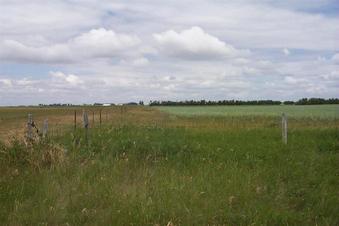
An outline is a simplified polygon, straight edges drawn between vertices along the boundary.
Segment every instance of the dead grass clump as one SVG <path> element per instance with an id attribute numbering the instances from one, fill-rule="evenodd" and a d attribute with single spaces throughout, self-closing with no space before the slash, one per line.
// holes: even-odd
<path id="1" fill-rule="evenodd" d="M 34 167 L 35 169 L 40 170 L 43 168 L 53 168 L 57 166 L 62 165 L 67 162 L 66 161 L 66 150 L 60 146 L 59 145 L 46 143 L 46 144 L 41 145 L 40 147 L 34 148 L 34 145 L 29 151 L 30 153 L 27 160 L 29 163 L 29 165 Z"/>
<path id="2" fill-rule="evenodd" d="M 57 166 L 65 164 L 67 161 L 66 150 L 62 147 L 56 144 L 47 141 L 36 143 L 31 143 L 27 144 L 26 142 L 14 139 L 8 143 L 10 144 L 4 144 L 0 145 L 0 158 L 2 162 L 10 167 L 12 166 L 16 167 L 21 166 L 27 166 L 31 167 L 35 170 L 39 171 L 44 168 L 53 168 Z"/>

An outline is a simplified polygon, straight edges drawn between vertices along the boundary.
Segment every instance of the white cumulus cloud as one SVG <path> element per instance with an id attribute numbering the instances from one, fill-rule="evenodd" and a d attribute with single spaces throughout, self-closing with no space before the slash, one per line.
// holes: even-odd
<path id="1" fill-rule="evenodd" d="M 292 76 L 286 76 L 284 79 L 284 81 L 288 84 L 293 85 L 298 84 L 303 85 L 301 84 L 307 82 L 307 80 L 301 78 L 297 78 Z"/>
<path id="2" fill-rule="evenodd" d="M 0 43 L 0 58 L 1 60 L 21 62 L 29 62 L 50 63 L 48 62 L 64 63 L 71 60 L 71 51 L 68 46 L 64 44 L 47 46 L 39 47 L 27 46 L 17 41 L 13 40 L 6 40 Z"/>
<path id="3" fill-rule="evenodd" d="M 131 35 L 123 34 L 119 34 L 111 30 L 107 30 L 103 28 L 98 29 L 94 29 L 75 38 L 71 40 L 68 44 L 70 48 L 74 51 L 78 51 L 82 56 L 94 57 L 112 57 L 123 54 L 122 52 L 130 48 L 137 46 L 141 42 L 139 38 L 135 36 Z"/>
<path id="4" fill-rule="evenodd" d="M 14 40 L 5 40 L 0 43 L 0 59 L 8 61 L 44 63 L 68 63 L 80 61 L 84 59 L 121 57 L 128 56 L 132 49 L 141 43 L 140 39 L 138 37 L 131 35 L 117 33 L 112 30 L 107 30 L 103 28 L 98 29 L 93 29 L 86 33 L 84 33 L 64 43 L 41 46 L 29 46 Z M 135 53 L 131 54 L 135 56 Z"/>
<path id="5" fill-rule="evenodd" d="M 166 54 L 170 56 L 182 58 L 193 59 L 203 59 L 218 58 L 233 57 L 244 53 L 247 51 L 240 51 L 236 49 L 232 46 L 209 34 L 205 32 L 202 28 L 196 26 L 186 30 L 179 32 L 179 33 L 173 30 L 169 30 L 162 33 L 152 35 L 158 44 L 161 51 Z"/>
<path id="6" fill-rule="evenodd" d="M 339 63 L 339 53 L 338 53 L 334 55 L 333 55 L 332 59 L 335 63 Z"/>
<path id="7" fill-rule="evenodd" d="M 68 74 L 70 75 L 65 74 L 62 72 L 53 72 L 53 71 L 49 73 L 51 76 L 59 81 L 61 81 L 73 86 L 81 85 L 85 82 L 82 80 L 77 76 L 73 74 Z"/>
<path id="8" fill-rule="evenodd" d="M 291 55 L 290 54 L 290 50 L 286 48 L 285 47 L 282 51 L 285 56 Z"/>
<path id="9" fill-rule="evenodd" d="M 2 85 L 6 87 L 12 87 L 12 81 L 9 79 L 0 79 L 0 85 Z"/>

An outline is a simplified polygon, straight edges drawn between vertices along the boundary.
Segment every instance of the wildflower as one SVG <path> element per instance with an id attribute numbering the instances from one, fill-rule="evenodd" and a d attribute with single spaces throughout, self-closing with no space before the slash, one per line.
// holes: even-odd
<path id="1" fill-rule="evenodd" d="M 236 199 L 236 197 L 234 196 L 230 196 L 228 200 L 229 205 L 231 205 L 231 206 L 235 203 Z"/>

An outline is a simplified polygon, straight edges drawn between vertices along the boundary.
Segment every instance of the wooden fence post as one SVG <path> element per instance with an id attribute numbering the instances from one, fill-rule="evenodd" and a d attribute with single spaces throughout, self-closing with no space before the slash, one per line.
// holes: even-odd
<path id="1" fill-rule="evenodd" d="M 95 113 L 93 109 L 92 114 L 92 127 L 94 127 L 95 117 Z"/>
<path id="2" fill-rule="evenodd" d="M 100 108 L 99 115 L 100 119 L 99 117 L 100 126 L 101 128 L 102 120 L 102 110 Z"/>
<path id="3" fill-rule="evenodd" d="M 83 125 L 85 129 L 85 137 L 87 143 L 88 140 L 88 128 L 89 126 L 88 115 L 87 113 L 84 109 L 83 114 Z"/>
<path id="4" fill-rule="evenodd" d="M 27 138 L 31 140 L 33 140 L 33 118 L 32 114 L 28 114 L 27 129 Z"/>
<path id="5" fill-rule="evenodd" d="M 287 144 L 287 128 L 288 130 L 287 123 L 287 118 L 285 114 L 283 112 L 282 117 L 282 140 L 284 144 Z"/>
<path id="6" fill-rule="evenodd" d="M 74 133 L 76 130 L 76 128 L 77 124 L 76 126 L 77 122 L 77 112 L 75 109 L 74 114 Z"/>
<path id="7" fill-rule="evenodd" d="M 48 129 L 48 119 L 45 119 L 44 122 L 42 134 L 43 138 L 46 138 L 47 137 Z"/>

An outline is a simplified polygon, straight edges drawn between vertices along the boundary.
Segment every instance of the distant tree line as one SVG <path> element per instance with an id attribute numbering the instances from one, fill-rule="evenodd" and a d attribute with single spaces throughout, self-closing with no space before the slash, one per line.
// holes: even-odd
<path id="1" fill-rule="evenodd" d="M 324 98 L 303 98 L 297 101 L 285 101 L 263 100 L 251 100 L 247 101 L 239 100 L 221 100 L 217 101 L 203 100 L 196 100 L 174 101 L 150 101 L 149 105 L 152 106 L 205 106 L 228 105 L 310 105 L 333 104 L 339 104 L 339 98 L 322 99 Z M 40 107 L 68 107 L 91 106 L 115 106 L 115 103 L 105 103 L 107 104 L 99 103 L 78 105 L 74 104 L 67 104 L 55 103 L 53 104 L 39 104 Z M 137 102 L 131 102 L 120 104 L 118 105 L 144 105 L 144 101 Z"/>
<path id="2" fill-rule="evenodd" d="M 85 104 L 68 104 L 55 103 L 51 104 L 40 104 L 37 106 L 42 107 L 73 107 L 90 106 L 114 106 L 117 104 L 113 103 L 103 103 Z M 139 103 L 135 102 L 130 102 L 118 104 L 119 105 L 126 105 L 131 106 L 140 105 L 144 105 L 144 103 L 143 101 L 139 101 Z"/>
<path id="3" fill-rule="evenodd" d="M 324 99 L 322 98 L 303 98 L 297 101 L 287 101 L 281 102 L 283 101 L 265 100 L 252 100 L 248 101 L 236 100 L 222 100 L 216 101 L 196 100 L 174 101 L 151 101 L 149 105 L 152 106 L 206 106 L 227 105 L 231 105 L 229 106 L 236 105 L 307 105 L 330 104 L 339 104 L 339 99 L 337 98 Z"/>
<path id="4" fill-rule="evenodd" d="M 69 104 L 54 103 L 52 104 L 40 104 L 37 106 L 42 107 L 76 107 L 81 105 Z"/>
<path id="5" fill-rule="evenodd" d="M 322 98 L 312 98 L 306 99 L 308 98 L 303 98 L 294 103 L 297 105 L 310 105 L 327 104 L 339 104 L 339 99 L 337 98 L 324 99 Z"/>

